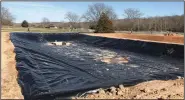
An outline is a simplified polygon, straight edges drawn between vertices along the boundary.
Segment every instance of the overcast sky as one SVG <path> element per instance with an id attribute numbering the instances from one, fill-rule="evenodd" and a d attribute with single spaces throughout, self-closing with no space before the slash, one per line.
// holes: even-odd
<path id="1" fill-rule="evenodd" d="M 1 2 L 2 6 L 8 8 L 10 12 L 14 15 L 16 19 L 15 22 L 23 22 L 21 21 L 26 20 L 29 22 L 40 22 L 43 17 L 45 17 L 49 18 L 50 21 L 58 22 L 59 21 L 66 21 L 65 17 L 65 13 L 68 12 L 68 11 L 78 13 L 76 14 L 81 15 L 86 12 L 87 9 L 89 4 L 97 3 L 95 2 Z M 152 16 L 156 16 L 175 15 L 180 15 L 184 14 L 184 2 L 104 2 L 104 4 L 106 4 L 113 7 L 113 8 L 118 16 L 118 18 L 124 18 L 123 13 L 124 9 L 131 8 L 136 8 L 140 10 L 140 11 L 144 13 L 144 17 Z"/>

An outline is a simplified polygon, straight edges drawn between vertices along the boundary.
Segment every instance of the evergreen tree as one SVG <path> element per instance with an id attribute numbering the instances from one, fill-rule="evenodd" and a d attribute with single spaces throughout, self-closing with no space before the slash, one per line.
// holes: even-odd
<path id="1" fill-rule="evenodd" d="M 21 25 L 23 27 L 28 27 L 29 25 L 29 23 L 25 20 L 24 20 Z"/>
<path id="2" fill-rule="evenodd" d="M 95 31 L 95 33 L 114 33 L 113 23 L 112 22 L 107 15 L 108 14 L 102 13 L 99 20 L 98 19 L 97 25 Z"/>

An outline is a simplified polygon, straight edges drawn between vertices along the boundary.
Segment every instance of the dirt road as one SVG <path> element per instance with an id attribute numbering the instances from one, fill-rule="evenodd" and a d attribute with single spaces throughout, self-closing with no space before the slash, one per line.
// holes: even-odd
<path id="1" fill-rule="evenodd" d="M 182 35 L 174 34 L 174 36 L 164 36 L 164 34 L 136 34 L 120 33 L 100 33 L 96 34 L 94 33 L 90 33 L 92 34 L 87 34 L 90 35 L 95 36 L 108 37 L 112 38 L 127 39 L 137 40 L 144 41 L 148 41 L 155 42 L 166 43 L 177 44 L 184 45 L 184 36 Z"/>
<path id="2" fill-rule="evenodd" d="M 162 98 L 166 98 L 183 99 L 184 97 L 184 79 L 177 79 L 175 80 L 171 80 L 165 81 L 157 80 L 141 83 L 137 85 L 129 87 L 121 87 L 117 88 L 113 87 L 110 89 L 106 90 L 100 89 L 101 90 L 97 93 L 90 94 L 85 97 L 87 99 L 95 99 L 93 98 L 102 99 L 106 99 L 115 98 L 113 99 L 124 98 L 144 99 L 154 98 L 152 99 Z M 14 47 L 10 40 L 9 39 L 9 33 L 3 32 L 1 36 L 2 36 L 1 42 L 2 48 L 2 53 L 1 51 L 2 56 L 1 57 L 2 61 L 1 70 L 2 79 L 1 83 L 2 89 L 1 88 L 2 95 L 1 93 L 2 99 L 23 99 L 23 97 L 21 93 L 21 90 L 18 84 L 17 83 L 17 72 L 15 68 L 15 55 L 13 52 Z"/>
<path id="3" fill-rule="evenodd" d="M 2 33 L 1 34 L 1 48 L 2 46 L 1 53 L 1 58 L 2 56 L 1 61 L 2 63 L 1 68 L 1 88 L 2 86 L 1 91 L 1 98 L 4 99 L 23 99 L 23 96 L 22 96 L 20 88 L 17 82 L 17 72 L 15 68 L 15 53 L 13 53 L 14 46 L 13 45 L 9 39 L 9 33 L 4 32 Z"/>

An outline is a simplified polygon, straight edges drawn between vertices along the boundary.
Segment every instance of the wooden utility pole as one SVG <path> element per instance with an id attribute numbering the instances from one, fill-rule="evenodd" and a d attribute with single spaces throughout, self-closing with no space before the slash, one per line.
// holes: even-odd
<path id="1" fill-rule="evenodd" d="M 138 31 L 140 31 L 140 18 L 138 18 Z"/>

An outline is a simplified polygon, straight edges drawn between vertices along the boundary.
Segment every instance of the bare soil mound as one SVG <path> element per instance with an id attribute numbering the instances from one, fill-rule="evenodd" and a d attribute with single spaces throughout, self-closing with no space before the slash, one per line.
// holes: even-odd
<path id="1" fill-rule="evenodd" d="M 136 34 L 120 33 L 92 33 L 87 35 L 98 36 L 113 38 L 126 39 L 138 40 L 143 41 L 159 42 L 164 43 L 166 43 L 179 44 L 184 45 L 184 37 L 183 35 L 173 34 L 175 35 L 166 36 L 163 34 Z"/>
<path id="2" fill-rule="evenodd" d="M 157 80 L 145 82 L 139 84 L 134 86 L 128 87 L 124 87 L 123 85 L 119 85 L 119 87 L 111 87 L 107 89 L 99 89 L 96 93 L 88 94 L 87 96 L 78 98 L 79 99 L 183 99 L 184 97 L 184 79 L 178 79 L 176 80 L 171 80 L 165 81 Z"/>

